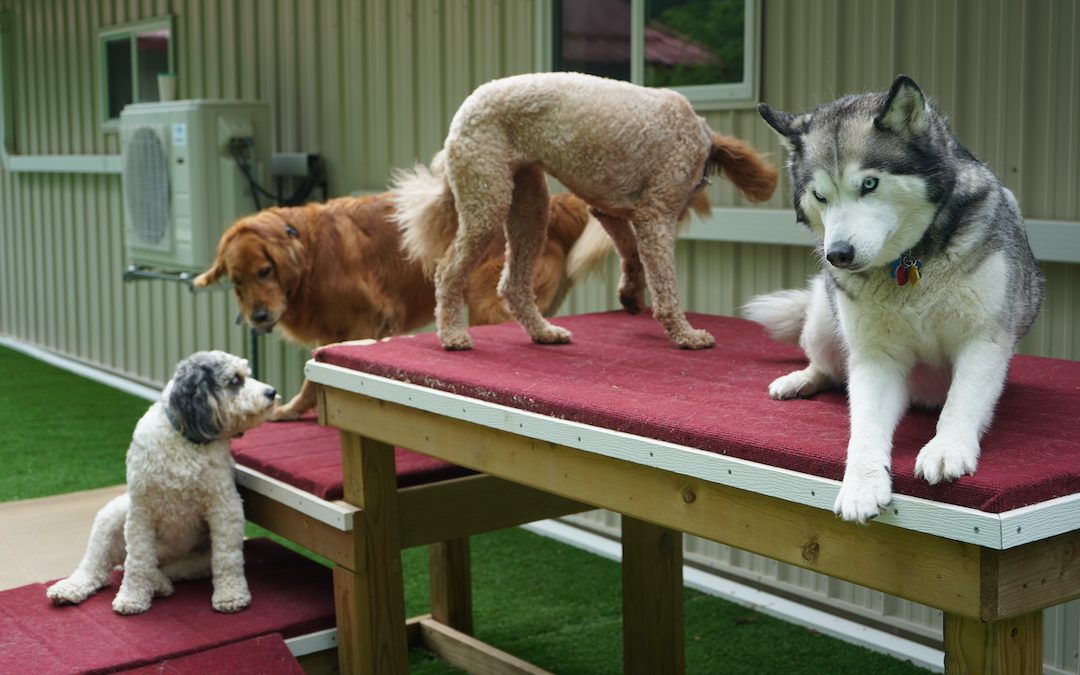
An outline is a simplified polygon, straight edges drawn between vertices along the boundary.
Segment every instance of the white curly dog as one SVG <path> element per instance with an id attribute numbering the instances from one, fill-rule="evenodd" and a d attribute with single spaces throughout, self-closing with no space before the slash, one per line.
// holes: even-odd
<path id="1" fill-rule="evenodd" d="M 244 516 L 240 497 L 235 486 L 229 439 L 265 421 L 272 409 L 277 395 L 274 389 L 250 377 L 246 360 L 221 351 L 196 352 L 179 363 L 159 402 L 154 403 L 138 422 L 126 457 L 127 493 L 110 501 L 95 517 L 85 555 L 73 574 L 49 587 L 46 595 L 56 604 L 78 604 L 108 584 L 111 571 L 122 562 L 125 574 L 111 607 L 119 614 L 138 614 L 150 609 L 152 598 L 172 595 L 174 581 L 213 576 L 212 607 L 220 612 L 235 612 L 249 606 L 251 599 L 243 569 Z"/>
<path id="2" fill-rule="evenodd" d="M 655 317 L 680 348 L 697 349 L 714 346 L 713 336 L 689 326 L 681 306 L 674 268 L 676 225 L 712 172 L 723 172 L 748 200 L 763 201 L 773 195 L 778 170 L 742 141 L 713 132 L 681 93 L 576 73 L 540 73 L 508 77 L 483 84 L 465 100 L 453 118 L 445 144 L 430 168 L 442 184 L 417 206 L 406 199 L 398 203 L 407 251 L 429 263 L 435 259 L 437 333 L 445 349 L 462 350 L 472 348 L 462 311 L 466 280 L 499 229 L 505 228 L 508 254 L 497 290 L 512 315 L 536 343 L 568 343 L 570 332 L 548 322 L 537 308 L 532 283 L 537 257 L 543 246 L 550 216 L 546 174 L 550 174 L 592 207 L 594 213 L 612 239 L 623 263 L 618 297 L 626 310 L 637 313 L 644 307 L 646 285 L 652 294 Z M 424 217 L 428 207 L 449 211 L 452 204 L 460 219 Z M 428 228 L 407 228 L 410 221 L 426 222 Z"/>

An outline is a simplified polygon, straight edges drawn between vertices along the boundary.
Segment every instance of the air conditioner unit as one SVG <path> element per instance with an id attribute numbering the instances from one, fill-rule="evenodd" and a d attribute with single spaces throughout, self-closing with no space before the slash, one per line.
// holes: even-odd
<path id="1" fill-rule="evenodd" d="M 257 210 L 249 182 L 238 166 L 233 155 L 235 142 L 242 142 L 253 178 L 261 185 L 267 186 L 271 150 L 269 105 L 262 102 L 207 100 L 187 100 L 127 105 L 121 113 L 121 150 L 126 252 L 129 264 L 166 271 L 202 271 L 211 265 L 221 233 L 236 219 Z"/>

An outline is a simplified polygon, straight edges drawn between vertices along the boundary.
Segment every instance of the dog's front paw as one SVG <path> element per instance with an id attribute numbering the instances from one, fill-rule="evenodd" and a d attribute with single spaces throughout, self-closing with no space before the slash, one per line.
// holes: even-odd
<path id="1" fill-rule="evenodd" d="M 696 329 L 692 329 L 682 334 L 678 335 L 674 340 L 679 348 L 692 350 L 705 349 L 714 347 L 716 343 L 715 339 L 711 334 L 704 330 Z"/>
<path id="2" fill-rule="evenodd" d="M 973 474 L 976 469 L 980 452 L 978 442 L 967 442 L 939 434 L 926 444 L 918 454 L 915 466 L 915 475 L 924 479 L 931 485 L 944 481 L 950 481 L 967 474 Z"/>
<path id="3" fill-rule="evenodd" d="M 444 332 L 440 331 L 438 336 L 444 349 L 450 351 L 464 351 L 472 349 L 472 342 L 467 332 L 463 330 L 449 330 Z"/>
<path id="4" fill-rule="evenodd" d="M 113 600 L 112 607 L 115 612 L 122 615 L 133 615 L 146 612 L 151 607 L 151 597 L 150 593 L 136 593 L 122 589 Z"/>
<path id="5" fill-rule="evenodd" d="M 769 386 L 769 394 L 772 399 L 777 400 L 785 400 L 798 398 L 803 391 L 807 391 L 807 395 L 811 394 L 808 390 L 811 381 L 805 376 L 804 372 L 800 370 L 775 379 Z"/>
<path id="6" fill-rule="evenodd" d="M 843 520 L 863 524 L 881 514 L 892 500 L 891 479 L 888 467 L 882 466 L 874 468 L 858 469 L 847 468 L 833 511 Z"/>
<path id="7" fill-rule="evenodd" d="M 53 584 L 46 591 L 47 596 L 55 605 L 72 604 L 79 604 L 95 593 L 108 583 L 98 584 L 79 569 L 69 577 Z"/>
<path id="8" fill-rule="evenodd" d="M 251 602 L 251 595 L 245 584 L 244 587 L 215 589 L 212 598 L 212 607 L 217 611 L 225 613 L 231 613 L 240 611 L 249 606 Z"/>
<path id="9" fill-rule="evenodd" d="M 541 344 L 561 344 L 570 343 L 573 334 L 567 329 L 558 326 L 550 325 L 536 332 L 531 338 L 535 342 Z"/>
<path id="10" fill-rule="evenodd" d="M 285 421 L 290 421 L 298 419 L 302 413 L 302 411 L 297 411 L 293 408 L 287 405 L 285 406 L 275 406 L 268 418 L 269 420 L 274 422 Z"/>

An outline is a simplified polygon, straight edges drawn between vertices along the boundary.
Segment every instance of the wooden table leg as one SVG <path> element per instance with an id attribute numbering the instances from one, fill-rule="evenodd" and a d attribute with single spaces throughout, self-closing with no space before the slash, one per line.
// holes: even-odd
<path id="1" fill-rule="evenodd" d="M 408 670 L 407 641 L 405 631 L 404 594 L 398 529 L 396 476 L 394 450 L 390 445 L 342 431 L 341 438 L 345 500 L 361 508 L 365 526 L 356 530 L 355 540 L 357 567 L 354 571 L 338 565 L 334 571 L 335 601 L 338 626 L 339 661 L 342 673 L 361 673 L 367 675 L 405 675 Z"/>
<path id="2" fill-rule="evenodd" d="M 429 579 L 431 614 L 433 619 L 468 635 L 473 633 L 472 597 L 471 590 L 471 565 L 469 539 L 465 537 L 439 542 L 429 545 Z"/>
<path id="3" fill-rule="evenodd" d="M 682 674 L 685 670 L 685 642 L 682 573 L 682 533 L 622 515 L 623 654 L 623 672 L 646 675 Z"/>
<path id="4" fill-rule="evenodd" d="M 992 623 L 946 613 L 944 620 L 945 671 L 949 675 L 1037 675 L 1043 673 L 1043 646 L 1042 623 L 1043 614 L 1041 610 L 1013 618 Z"/>

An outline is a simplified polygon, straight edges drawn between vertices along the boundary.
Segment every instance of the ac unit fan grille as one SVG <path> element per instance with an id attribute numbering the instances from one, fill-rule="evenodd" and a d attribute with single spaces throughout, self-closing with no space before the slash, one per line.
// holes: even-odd
<path id="1" fill-rule="evenodd" d="M 127 146 L 124 173 L 125 197 L 129 211 L 131 230 L 142 244 L 161 248 L 168 233 L 169 219 L 169 172 L 168 161 L 161 140 L 151 127 L 141 127 L 134 130 Z"/>

